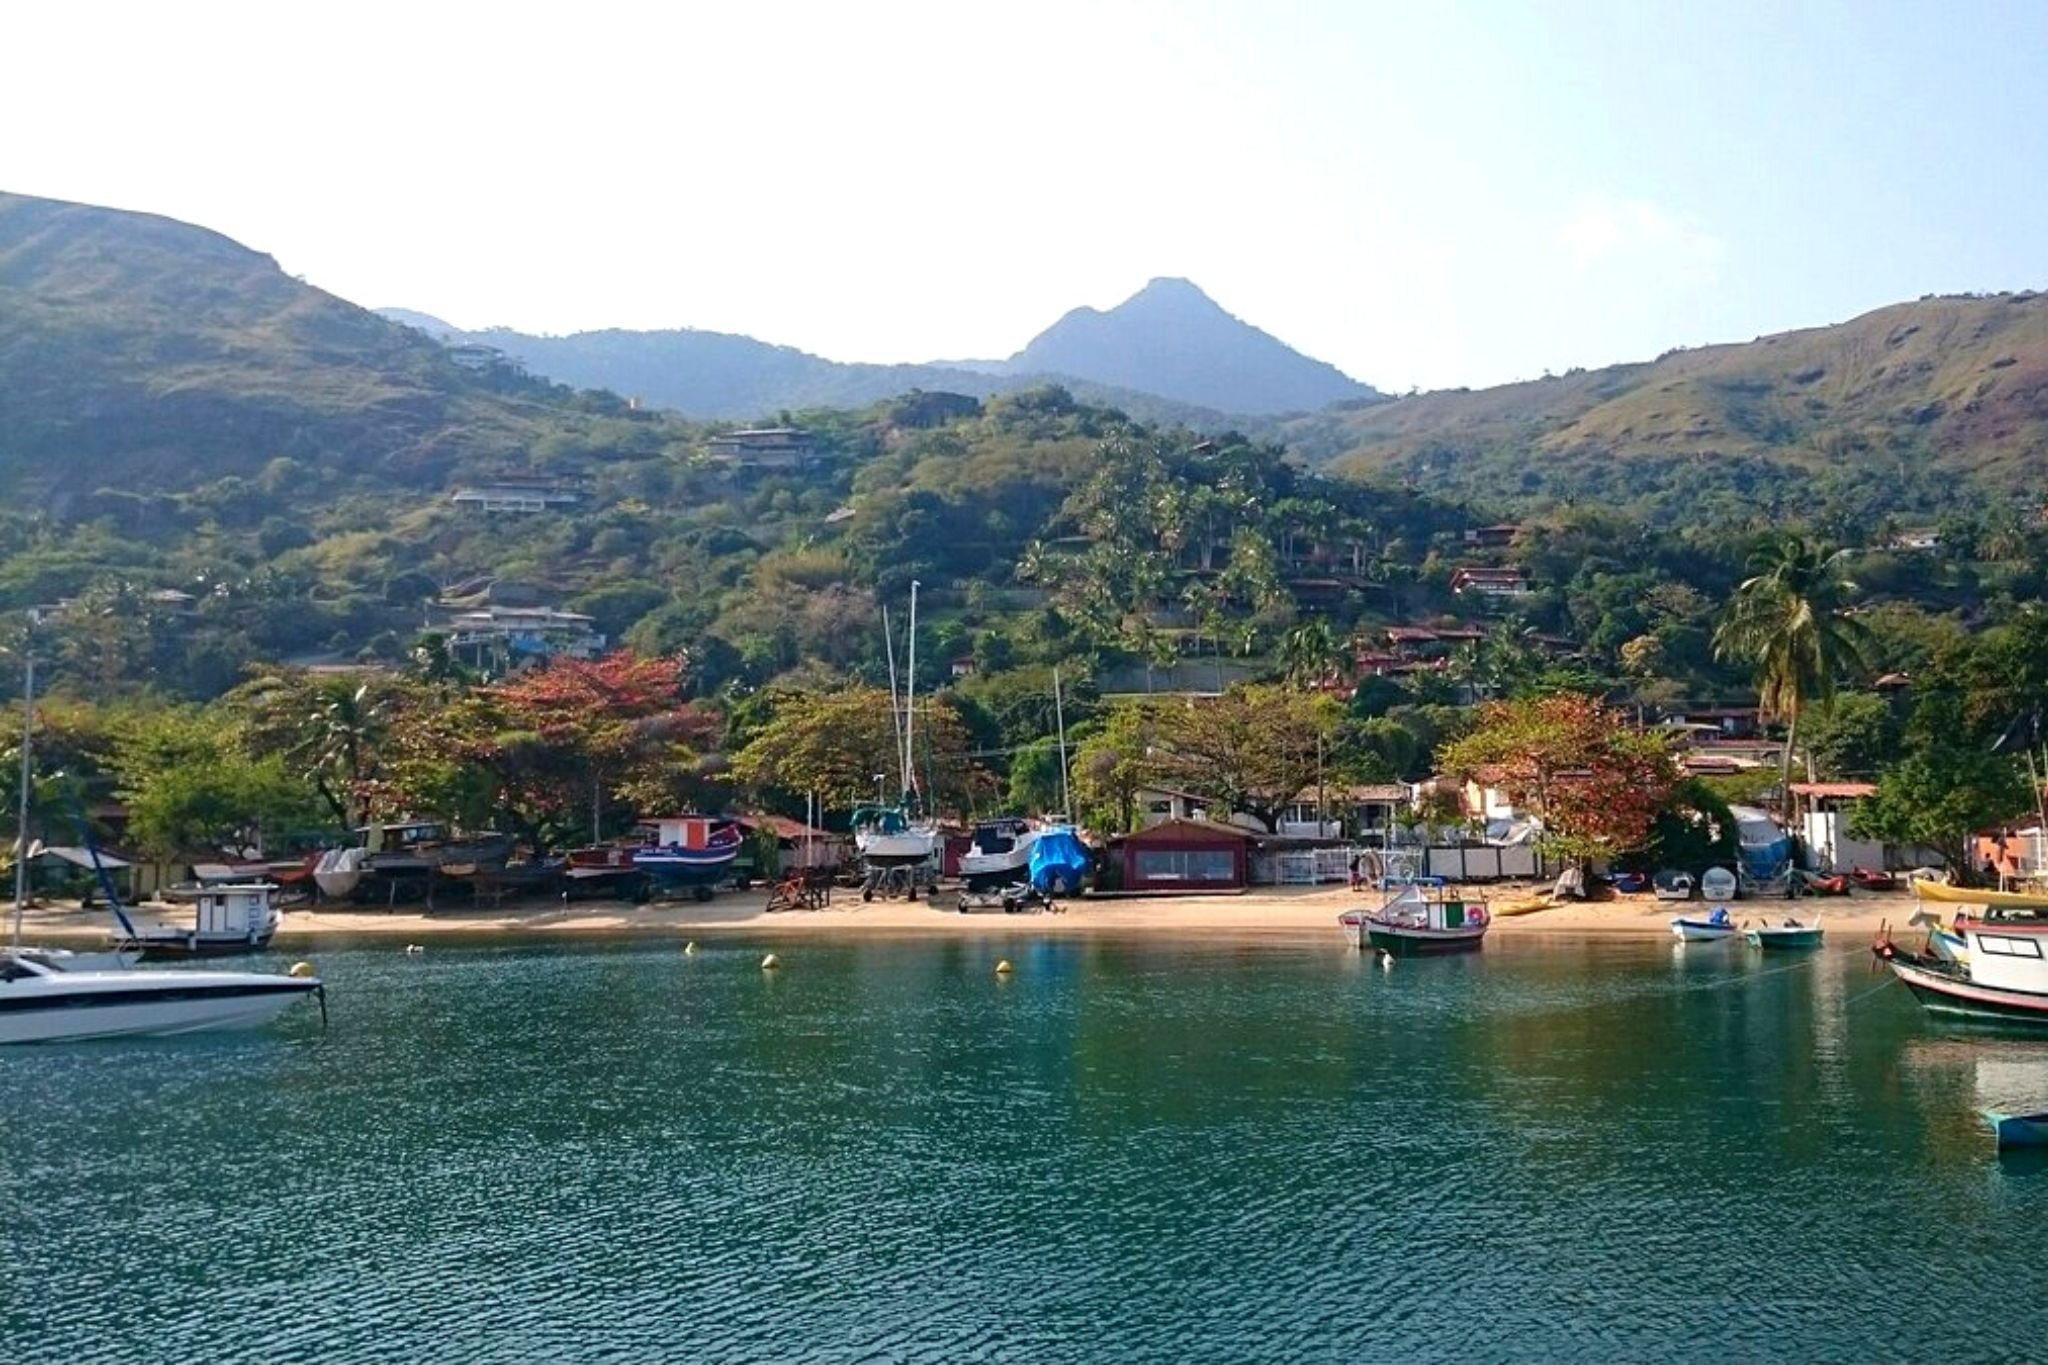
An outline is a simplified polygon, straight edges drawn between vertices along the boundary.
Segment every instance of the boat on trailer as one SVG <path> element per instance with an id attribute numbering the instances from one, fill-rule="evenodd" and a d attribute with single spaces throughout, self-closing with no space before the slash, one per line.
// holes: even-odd
<path id="1" fill-rule="evenodd" d="M 1881 933 L 1872 950 L 1928 1011 L 1948 1019 L 1968 1023 L 2048 1028 L 2048 921 L 1961 917 L 1955 923 L 1953 931 L 1965 941 L 1964 960 L 1954 961 L 1934 951 L 1918 952 L 1897 945 L 1888 932 Z"/>
<path id="2" fill-rule="evenodd" d="M 1029 882 L 1032 851 L 1038 836 L 1027 821 L 1015 817 L 983 822 L 976 825 L 970 837 L 971 847 L 959 857 L 959 872 L 965 892 L 983 892 Z"/>
<path id="3" fill-rule="evenodd" d="M 1361 949 L 1376 948 L 1395 956 L 1434 955 L 1472 951 L 1480 948 L 1491 921 L 1485 902 L 1454 892 L 1442 877 L 1414 877 L 1398 882 L 1383 882 L 1382 888 L 1389 896 L 1376 910 L 1351 910 L 1338 917 L 1348 939 Z"/>
<path id="4" fill-rule="evenodd" d="M 1711 913 L 1703 916 L 1680 916 L 1671 920 L 1670 924 L 1675 937 L 1684 942 L 1717 942 L 1737 937 L 1741 932 L 1740 927 L 1724 907 L 1716 907 Z"/>

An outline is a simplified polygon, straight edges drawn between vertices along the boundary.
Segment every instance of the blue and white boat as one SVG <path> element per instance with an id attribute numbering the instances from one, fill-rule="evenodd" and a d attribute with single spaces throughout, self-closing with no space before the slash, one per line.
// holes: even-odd
<path id="1" fill-rule="evenodd" d="M 633 867 L 645 875 L 656 893 L 689 891 L 697 901 L 710 900 L 713 887 L 730 877 L 743 844 L 743 834 L 734 822 L 711 817 L 681 816 L 653 821 L 654 837 L 651 844 L 633 851 Z"/>
<path id="2" fill-rule="evenodd" d="M 1740 928 L 1725 907 L 1716 907 L 1709 914 L 1702 916 L 1679 916 L 1670 921 L 1674 936 L 1685 942 L 1714 942 L 1734 938 L 1740 933 Z"/>

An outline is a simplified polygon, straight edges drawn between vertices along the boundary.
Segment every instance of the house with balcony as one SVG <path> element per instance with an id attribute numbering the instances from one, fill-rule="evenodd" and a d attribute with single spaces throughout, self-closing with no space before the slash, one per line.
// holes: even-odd
<path id="1" fill-rule="evenodd" d="M 580 492 L 558 480 L 539 476 L 506 475 L 456 489 L 449 500 L 460 509 L 491 515 L 526 515 L 575 506 L 583 499 Z"/>
<path id="2" fill-rule="evenodd" d="M 810 467 L 817 459 L 814 441 L 809 431 L 794 427 L 772 427 L 735 430 L 709 438 L 705 446 L 712 457 L 736 469 L 775 472 L 797 471 Z"/>
<path id="3" fill-rule="evenodd" d="M 515 668 L 529 661 L 561 656 L 588 660 L 603 654 L 607 637 L 595 630 L 592 616 L 545 607 L 493 605 L 454 614 L 446 623 L 449 650 L 455 658 L 482 670 L 497 666 Z"/>

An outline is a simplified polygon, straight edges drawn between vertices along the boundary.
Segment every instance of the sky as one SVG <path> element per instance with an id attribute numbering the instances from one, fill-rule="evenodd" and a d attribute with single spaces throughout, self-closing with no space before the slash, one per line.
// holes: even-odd
<path id="1" fill-rule="evenodd" d="M 12 7 L 0 91 L 0 189 L 166 214 L 227 233 L 319 286 L 364 305 L 414 307 L 460 325 L 544 332 L 685 326 L 744 333 L 847 361 L 1007 356 L 1072 306 L 1109 307 L 1160 274 L 1191 277 L 1232 313 L 1382 389 L 1474 387 L 1834 321 L 1920 294 L 2048 286 L 2048 5 L 2037 3 L 1396 3 L 1015 3 L 460 3 L 120 4 L 73 0 Z"/>

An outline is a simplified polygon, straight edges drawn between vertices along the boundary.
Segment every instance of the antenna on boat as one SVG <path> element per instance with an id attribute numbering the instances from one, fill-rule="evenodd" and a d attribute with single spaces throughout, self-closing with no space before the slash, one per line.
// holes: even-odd
<path id="1" fill-rule="evenodd" d="M 32 776 L 31 750 L 34 719 L 34 676 L 33 631 L 37 621 L 36 613 L 32 610 L 28 615 L 28 629 L 24 637 L 23 653 L 25 666 L 23 734 L 21 752 L 20 789 L 18 795 L 16 860 L 15 865 L 15 895 L 12 928 L 12 946 L 18 950 L 22 944 L 23 919 L 26 902 L 28 859 L 28 822 Z"/>
<path id="2" fill-rule="evenodd" d="M 1063 715 L 1063 700 L 1060 668 L 1055 664 L 1053 674 L 1060 769 L 1062 814 L 1069 822 L 1074 819 L 1068 787 L 1068 760 Z"/>

